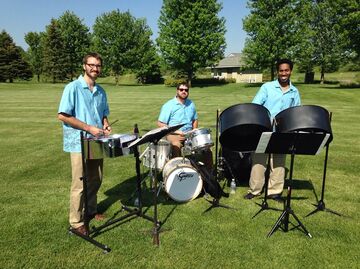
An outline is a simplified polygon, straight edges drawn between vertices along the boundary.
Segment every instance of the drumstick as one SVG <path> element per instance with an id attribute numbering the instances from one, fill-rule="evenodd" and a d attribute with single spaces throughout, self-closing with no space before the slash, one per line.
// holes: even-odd
<path id="1" fill-rule="evenodd" d="M 118 119 L 114 121 L 108 125 L 105 129 L 106 130 L 108 130 L 109 126 L 110 127 L 118 121 Z"/>
<path id="2" fill-rule="evenodd" d="M 107 126 L 112 126 L 114 124 L 118 121 L 118 119 L 114 121 Z"/>

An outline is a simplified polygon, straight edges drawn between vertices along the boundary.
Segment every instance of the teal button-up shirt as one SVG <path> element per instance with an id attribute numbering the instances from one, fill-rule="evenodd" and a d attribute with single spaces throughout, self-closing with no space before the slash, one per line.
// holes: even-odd
<path id="1" fill-rule="evenodd" d="M 255 96 L 252 102 L 261 105 L 265 106 L 269 111 L 272 119 L 280 112 L 288 108 L 301 105 L 301 101 L 299 92 L 297 88 L 290 82 L 290 88 L 285 92 L 282 91 L 278 80 L 273 81 L 269 82 L 263 84 L 258 92 Z"/>
<path id="2" fill-rule="evenodd" d="M 165 103 L 162 107 L 159 116 L 158 121 L 162 122 L 168 125 L 168 126 L 172 126 L 180 124 L 186 124 L 179 129 L 184 132 L 192 130 L 192 125 L 193 121 L 197 120 L 198 117 L 194 103 L 190 99 L 186 99 L 185 103 L 183 104 L 178 101 L 176 97 Z"/>
<path id="3" fill-rule="evenodd" d="M 90 125 L 96 126 L 99 128 L 103 128 L 102 120 L 109 115 L 109 110 L 106 93 L 100 85 L 95 84 L 92 92 L 90 90 L 82 75 L 78 79 L 66 85 L 59 106 L 58 113 L 64 113 L 74 117 Z M 64 123 L 63 126 L 63 148 L 65 152 L 81 152 L 80 135 L 81 130 L 76 129 Z"/>

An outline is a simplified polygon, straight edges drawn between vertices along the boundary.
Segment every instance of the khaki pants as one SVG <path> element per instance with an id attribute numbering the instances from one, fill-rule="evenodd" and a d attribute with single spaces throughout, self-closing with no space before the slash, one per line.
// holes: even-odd
<path id="1" fill-rule="evenodd" d="M 83 182 L 80 178 L 83 176 L 82 157 L 81 153 L 70 153 L 72 173 L 72 180 L 70 194 L 70 205 L 69 220 L 71 227 L 76 228 L 81 227 L 84 223 L 84 207 L 83 186 Z M 102 179 L 103 163 L 103 159 L 98 159 L 94 160 L 86 160 L 87 176 L 87 183 L 88 213 L 89 215 L 97 213 L 97 193 L 101 185 Z"/>
<path id="2" fill-rule="evenodd" d="M 271 154 L 270 163 L 270 174 L 268 188 L 268 195 L 280 194 L 283 190 L 285 174 L 285 167 L 286 155 L 280 154 Z M 249 192 L 255 195 L 259 195 L 262 191 L 265 181 L 265 174 L 267 163 L 268 158 L 268 154 L 258 153 L 252 153 L 252 166 L 249 184 L 250 188 Z"/>

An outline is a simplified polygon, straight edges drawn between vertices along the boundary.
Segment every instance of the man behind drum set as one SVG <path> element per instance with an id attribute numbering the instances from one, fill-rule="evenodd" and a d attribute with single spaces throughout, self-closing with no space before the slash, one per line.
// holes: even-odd
<path id="1" fill-rule="evenodd" d="M 186 138 L 186 134 L 197 128 L 198 128 L 198 117 L 196 109 L 194 104 L 189 98 L 189 87 L 187 83 L 183 82 L 178 85 L 176 89 L 176 96 L 168 101 L 162 106 L 158 120 L 157 125 L 160 127 L 168 126 L 172 126 L 180 124 L 186 124 L 178 130 L 166 136 L 166 139 L 171 143 L 172 147 L 172 157 L 177 157 L 181 156 L 181 150 L 184 145 Z M 211 173 L 213 168 L 212 157 L 211 149 L 203 150 L 202 157 L 205 166 Z"/>

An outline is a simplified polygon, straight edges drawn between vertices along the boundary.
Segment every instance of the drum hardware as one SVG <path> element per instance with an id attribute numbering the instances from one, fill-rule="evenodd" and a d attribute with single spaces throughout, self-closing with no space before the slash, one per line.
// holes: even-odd
<path id="1" fill-rule="evenodd" d="M 324 166 L 323 173 L 322 186 L 321 195 L 320 199 L 317 204 L 312 204 L 316 207 L 315 210 L 306 215 L 306 217 L 307 217 L 319 211 L 324 211 L 332 213 L 339 216 L 343 216 L 341 214 L 337 212 L 330 209 L 326 208 L 324 200 L 325 184 L 326 178 L 326 174 L 328 155 L 329 147 L 329 143 L 327 143 L 325 147 L 325 153 Z M 329 116 L 329 121 L 330 123 L 332 118 L 332 114 L 330 111 Z"/>
<path id="2" fill-rule="evenodd" d="M 185 124 L 180 124 L 173 126 L 169 127 L 165 126 L 163 127 L 157 128 L 148 132 L 141 137 L 131 143 L 129 147 L 137 147 L 142 144 L 146 143 L 151 142 L 155 145 L 154 160 L 155 158 L 155 167 L 157 167 L 157 145 L 158 141 L 166 135 L 181 128 Z M 154 169 L 154 193 L 153 197 L 154 211 L 154 218 L 146 218 L 153 221 L 153 227 L 152 231 L 153 243 L 158 246 L 160 243 L 159 236 L 159 232 L 161 227 L 161 223 L 158 219 L 157 206 L 157 183 L 158 185 L 157 178 L 157 169 Z M 140 167 L 140 161 L 138 155 L 138 161 L 136 166 L 138 173 L 138 189 L 141 190 Z M 140 194 L 139 199 L 140 209 L 130 209 L 124 206 L 123 208 L 131 213 L 134 212 L 136 213 L 141 212 L 141 208 L 142 202 Z M 141 193 L 141 191 L 138 192 Z"/>
<path id="3" fill-rule="evenodd" d="M 82 131 L 80 133 L 81 148 L 82 160 L 83 174 L 81 178 L 83 185 L 84 208 L 84 224 L 86 228 L 89 233 L 86 235 L 82 234 L 75 229 L 69 228 L 69 233 L 74 234 L 83 239 L 100 248 L 106 253 L 110 252 L 111 250 L 108 246 L 101 243 L 96 240 L 91 236 L 90 236 L 93 232 L 94 231 L 90 231 L 89 227 L 90 219 L 88 209 L 88 203 L 87 182 L 87 178 L 86 159 L 88 159 L 93 156 L 89 154 L 91 153 L 90 149 L 89 151 L 90 144 L 86 142 L 87 142 Z M 87 155 L 85 152 L 85 143 L 86 143 L 86 147 L 88 147 L 87 151 Z"/>

